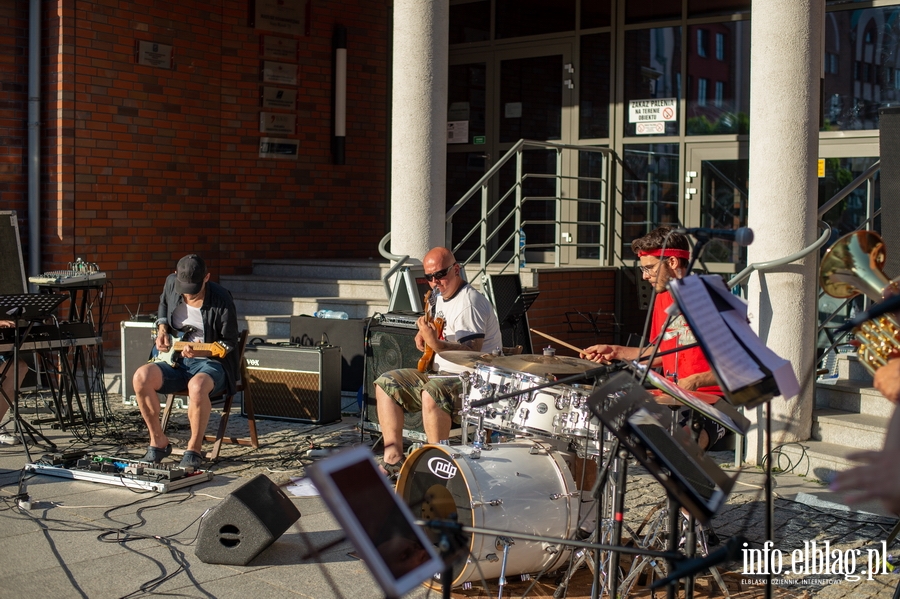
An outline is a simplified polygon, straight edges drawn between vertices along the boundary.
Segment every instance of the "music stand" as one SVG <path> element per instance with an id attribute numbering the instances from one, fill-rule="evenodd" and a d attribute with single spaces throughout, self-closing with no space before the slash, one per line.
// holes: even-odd
<path id="1" fill-rule="evenodd" d="M 485 276 L 485 288 L 489 299 L 494 307 L 501 329 L 512 328 L 512 339 L 510 345 L 515 346 L 521 343 L 525 354 L 533 353 L 530 334 L 525 334 L 521 340 L 518 335 L 522 330 L 522 321 L 525 323 L 524 332 L 529 331 L 526 313 L 539 295 L 537 291 L 523 292 L 520 275 L 516 274 L 500 274 Z"/>
<path id="2" fill-rule="evenodd" d="M 37 444 L 36 436 L 42 438 L 53 452 L 57 446 L 21 418 L 18 411 L 19 379 L 18 375 L 19 361 L 19 349 L 28 337 L 34 323 L 50 316 L 53 312 L 69 296 L 61 294 L 17 294 L 0 296 L 0 315 L 8 316 L 14 323 L 15 330 L 12 361 L 8 361 L 0 373 L 0 381 L 4 380 L 11 366 L 14 370 L 14 377 L 13 398 L 9 398 L 0 387 L 0 394 L 11 409 L 12 417 L 16 425 L 14 430 L 21 436 L 24 443 L 24 433 L 28 433 L 33 443 Z M 21 319 L 29 321 L 24 334 L 20 334 L 18 323 Z M 26 443 L 23 444 L 30 463 L 30 453 Z"/>

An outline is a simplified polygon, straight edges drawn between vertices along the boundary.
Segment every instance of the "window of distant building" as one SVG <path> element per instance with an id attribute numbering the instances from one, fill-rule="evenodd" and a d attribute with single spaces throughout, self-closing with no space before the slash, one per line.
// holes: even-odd
<path id="1" fill-rule="evenodd" d="M 724 83 L 717 81 L 715 85 L 714 106 L 717 108 L 721 108 L 724 103 Z"/>
<path id="2" fill-rule="evenodd" d="M 708 31 L 704 29 L 698 28 L 697 31 L 697 55 L 701 57 L 707 57 L 708 54 L 707 50 L 708 36 Z"/>
<path id="3" fill-rule="evenodd" d="M 724 34 L 720 33 L 716 33 L 715 38 L 716 42 L 715 47 L 715 51 L 716 59 L 720 61 L 725 61 L 725 38 Z"/>
<path id="4" fill-rule="evenodd" d="M 706 78 L 698 78 L 697 104 L 699 106 L 706 106 L 706 102 L 708 82 Z"/>

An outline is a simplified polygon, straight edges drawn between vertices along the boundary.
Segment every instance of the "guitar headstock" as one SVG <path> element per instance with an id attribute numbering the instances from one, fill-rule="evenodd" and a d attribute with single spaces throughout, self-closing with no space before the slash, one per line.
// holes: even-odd
<path id="1" fill-rule="evenodd" d="M 210 351 L 213 357 L 222 358 L 228 353 L 228 349 L 225 345 L 220 342 L 215 342 L 210 349 Z"/>

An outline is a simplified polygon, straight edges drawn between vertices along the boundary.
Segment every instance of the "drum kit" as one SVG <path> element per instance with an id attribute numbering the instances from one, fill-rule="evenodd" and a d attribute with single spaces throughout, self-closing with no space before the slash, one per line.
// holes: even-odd
<path id="1" fill-rule="evenodd" d="M 579 458 L 598 459 L 604 454 L 599 422 L 588 409 L 587 398 L 592 394 L 594 373 L 609 370 L 588 360 L 554 355 L 525 355 L 499 356 L 468 351 L 443 351 L 441 357 L 464 370 L 459 376 L 463 383 L 463 445 L 427 445 L 411 452 L 399 474 L 396 491 L 417 517 L 427 521 L 454 519 L 462 526 L 486 529 L 493 534 L 471 534 L 466 541 L 468 558 L 454 566 L 451 586 L 467 588 L 482 580 L 499 578 L 500 597 L 508 575 L 521 575 L 523 580 L 567 566 L 574 550 L 583 563 L 586 552 L 565 541 L 589 535 L 578 527 L 585 517 L 582 513 L 582 492 L 573 475 L 572 449 Z M 510 538 L 506 533 L 534 534 L 541 541 Z M 510 441 L 491 444 L 490 430 Z M 468 441 L 468 426 L 475 426 L 474 440 Z M 608 537 L 608 522 L 601 525 Z M 436 578 L 431 584 L 436 587 L 442 582 Z M 603 538 L 595 532 L 591 539 Z"/>

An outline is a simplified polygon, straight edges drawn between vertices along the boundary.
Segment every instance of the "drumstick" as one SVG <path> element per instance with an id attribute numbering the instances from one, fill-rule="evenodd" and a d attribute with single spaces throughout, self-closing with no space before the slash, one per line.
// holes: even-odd
<path id="1" fill-rule="evenodd" d="M 559 339 L 544 333 L 532 328 L 528 329 L 533 333 L 537 334 L 570 349 L 579 353 L 579 354 L 583 354 L 584 350 L 578 348 Z"/>

